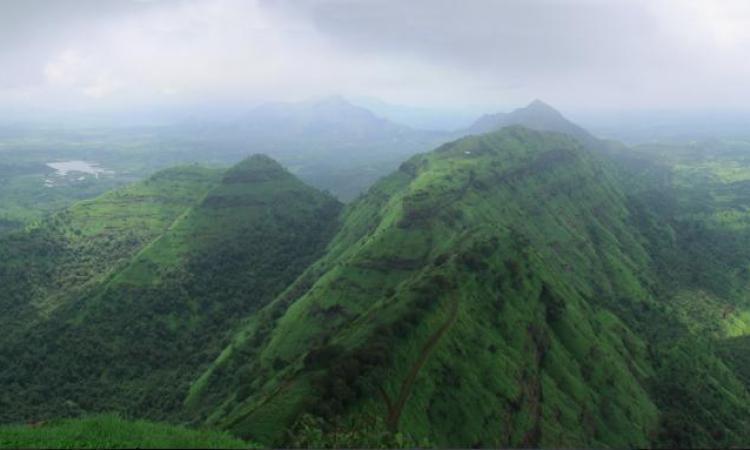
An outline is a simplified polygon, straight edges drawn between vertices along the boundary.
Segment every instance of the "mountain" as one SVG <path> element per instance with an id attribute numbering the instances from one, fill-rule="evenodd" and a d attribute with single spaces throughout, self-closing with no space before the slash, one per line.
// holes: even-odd
<path id="1" fill-rule="evenodd" d="M 259 106 L 245 115 L 239 125 L 242 130 L 256 136 L 278 137 L 281 132 L 288 139 L 310 138 L 330 140 L 334 142 L 341 140 L 394 140 L 415 132 L 409 127 L 397 124 L 377 116 L 368 110 L 354 105 L 341 97 L 334 96 L 315 101 L 295 103 L 272 103 Z"/>
<path id="2" fill-rule="evenodd" d="M 547 104 L 537 99 L 525 107 L 517 109 L 509 113 L 500 113 L 484 115 L 462 133 L 467 134 L 481 134 L 498 130 L 508 126 L 518 125 L 538 131 L 551 131 L 569 135 L 588 145 L 596 139 L 582 128 L 566 119 L 562 114 Z"/>
<path id="3" fill-rule="evenodd" d="M 229 331 L 243 318 L 275 297 L 320 254 L 337 226 L 340 204 L 331 197 L 305 185 L 270 158 L 256 154 L 223 173 L 195 166 L 163 171 L 143 182 L 76 205 L 32 229 L 4 238 L 0 248 L 4 255 L 0 268 L 5 288 L 0 294 L 4 322 L 10 323 L 0 341 L 0 379 L 6 388 L 0 402 L 1 421 L 48 418 L 97 411 L 118 411 L 143 417 L 166 418 L 176 415 L 190 382 L 220 352 Z"/>
<path id="4" fill-rule="evenodd" d="M 13 327 L 20 324 L 19 315 L 28 315 L 33 318 L 42 317 L 62 304 L 66 298 L 62 292 L 75 296 L 88 285 L 102 282 L 114 271 L 118 270 L 147 245 L 169 229 L 174 222 L 218 182 L 221 174 L 217 171 L 195 166 L 167 169 L 142 182 L 109 192 L 93 200 L 82 201 L 26 230 L 4 235 L 0 238 L 0 285 L 4 286 L 0 294 L 0 324 L 4 327 Z"/>
<path id="5" fill-rule="evenodd" d="M 358 97 L 352 99 L 353 103 L 368 109 L 375 114 L 401 124 L 414 128 L 424 130 L 440 130 L 448 132 L 468 127 L 476 120 L 477 114 L 473 108 L 451 108 L 419 107 L 388 103 L 373 97 Z"/>
<path id="6" fill-rule="evenodd" d="M 273 301 L 249 318 L 215 362 L 193 384 L 186 402 L 187 417 L 269 445 L 354 447 L 397 444 L 380 438 L 396 432 L 408 445 L 519 447 L 574 447 L 727 446 L 749 441 L 750 396 L 731 360 L 721 355 L 710 336 L 699 330 L 701 319 L 682 298 L 713 290 L 709 283 L 690 284 L 690 271 L 663 272 L 677 260 L 690 266 L 690 247 L 682 232 L 625 192 L 597 154 L 567 135 L 539 132 L 513 126 L 494 133 L 464 138 L 407 161 L 344 211 L 341 228 L 324 255 Z M 715 296 L 703 307 L 716 317 L 716 327 L 735 327 L 744 320 L 728 296 Z M 669 292 L 674 276 L 684 289 L 678 296 Z M 722 264 L 712 257 L 700 264 Z"/>
<path id="7" fill-rule="evenodd" d="M 290 103 L 271 103 L 258 106 L 230 122 L 205 125 L 185 124 L 172 130 L 176 139 L 186 140 L 190 146 L 206 146 L 205 157 L 215 158 L 221 162 L 226 162 L 245 154 L 248 149 L 267 154 L 282 163 L 305 182 L 323 190 L 328 190 L 344 201 L 349 201 L 364 191 L 380 177 L 389 173 L 412 154 L 429 150 L 448 138 L 448 133 L 418 130 L 389 121 L 340 97 L 329 97 L 313 101 Z"/>
<path id="8" fill-rule="evenodd" d="M 635 268 L 646 263 L 647 256 L 623 222 L 627 213 L 621 196 L 587 153 L 573 139 L 560 135 L 546 135 L 515 127 L 492 134 L 470 137 L 445 145 L 430 154 L 412 158 L 348 209 L 342 229 L 324 258 L 313 266 L 230 346 L 231 353 L 204 376 L 208 392 L 225 387 L 223 403 L 210 406 L 224 413 L 208 419 L 235 432 L 275 445 L 283 443 L 279 430 L 293 426 L 302 410 L 335 422 L 360 424 L 379 418 L 384 427 L 413 434 L 442 446 L 646 445 L 648 431 L 656 425 L 657 411 L 640 380 L 653 372 L 646 361 L 645 344 L 611 313 L 595 311 L 592 297 L 630 292 L 634 298 L 644 294 Z M 598 441 L 578 424 L 582 417 L 606 436 Z M 599 396 L 611 398 L 611 423 L 600 413 Z M 608 269 L 628 273 L 616 287 L 607 278 Z M 629 415 L 633 422 L 627 431 L 618 430 L 614 418 Z M 200 404 L 202 390 L 195 388 L 187 404 Z M 240 374 L 236 386 L 215 372 Z M 266 364 L 276 364 L 279 369 L 266 379 Z M 256 362 L 246 368 L 235 359 Z M 281 316 L 270 326 L 268 317 Z"/>
<path id="9" fill-rule="evenodd" d="M 127 416 L 221 429 L 266 447 L 636 447 L 691 448 L 744 446 L 750 439 L 750 206 L 743 152 L 734 142 L 722 151 L 693 146 L 682 151 L 614 148 L 596 140 L 582 142 L 569 134 L 511 125 L 486 134 L 470 135 L 410 158 L 347 206 L 305 184 L 268 156 L 255 155 L 226 170 L 187 166 L 162 171 L 147 180 L 76 205 L 31 226 L 0 237 L 0 422 L 34 421 L 115 411 Z M 64 428 L 86 425 L 72 420 Z"/>
<path id="10" fill-rule="evenodd" d="M 525 107 L 512 112 L 482 116 L 473 126 L 456 131 L 426 131 L 398 124 L 375 114 L 340 97 L 329 97 L 312 101 L 292 103 L 271 103 L 258 106 L 230 122 L 221 124 L 187 124 L 174 130 L 176 139 L 186 140 L 186 146 L 204 146 L 208 149 L 202 157 L 209 162 L 228 162 L 244 154 L 248 148 L 265 153 L 280 161 L 302 180 L 320 189 L 329 191 L 343 201 L 350 201 L 363 193 L 380 178 L 395 170 L 401 162 L 417 153 L 428 151 L 445 142 L 468 135 L 492 132 L 509 125 L 518 125 L 541 131 L 555 131 L 573 136 L 593 148 L 598 147 L 599 142 L 586 131 L 569 121 L 553 108 L 538 100 Z"/>

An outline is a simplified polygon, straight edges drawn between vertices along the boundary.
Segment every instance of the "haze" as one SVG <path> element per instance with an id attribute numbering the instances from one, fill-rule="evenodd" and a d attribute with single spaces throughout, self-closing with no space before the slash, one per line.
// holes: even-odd
<path id="1" fill-rule="evenodd" d="M 274 100 L 298 100 L 336 94 L 352 98 L 375 98 L 391 103 L 433 108 L 492 111 L 514 107 L 537 97 L 566 110 L 743 109 L 750 99 L 750 92 L 744 86 L 750 70 L 746 54 L 750 44 L 750 5 L 741 1 L 630 0 L 626 1 L 497 1 L 421 0 L 414 1 L 272 0 L 58 0 L 3 0 L 0 6 L 0 100 L 6 112 L 75 111 L 210 104 L 248 104 Z"/>

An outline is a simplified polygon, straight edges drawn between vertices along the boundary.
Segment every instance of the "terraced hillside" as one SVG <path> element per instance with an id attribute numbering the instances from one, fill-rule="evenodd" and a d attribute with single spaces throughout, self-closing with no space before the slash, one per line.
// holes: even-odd
<path id="1" fill-rule="evenodd" d="M 465 138 L 409 160 L 345 211 L 342 227 L 324 255 L 275 300 L 252 317 L 208 371 L 194 383 L 185 405 L 195 418 L 269 445 L 357 446 L 369 443 L 369 436 L 391 433 L 443 446 L 573 446 L 726 445 L 749 441 L 750 395 L 705 334 L 688 326 L 696 324 L 665 292 L 659 264 L 650 253 L 659 235 L 647 208 L 638 210 L 595 156 L 570 137 L 512 127 L 496 133 Z"/>
<path id="2" fill-rule="evenodd" d="M 5 421 L 34 420 L 94 411 L 124 411 L 132 415 L 163 418 L 176 415 L 189 382 L 219 353 L 229 330 L 244 317 L 279 294 L 320 253 L 336 228 L 339 205 L 333 198 L 303 184 L 266 156 L 254 156 L 223 173 L 197 168 L 183 168 L 162 172 L 139 184 L 75 206 L 34 229 L 10 236 L 0 248 L 12 257 L 0 263 L 6 283 L 14 289 L 3 291 L 4 320 L 25 316 L 0 341 L 0 383 L 8 387 L 0 398 L 0 414 Z"/>

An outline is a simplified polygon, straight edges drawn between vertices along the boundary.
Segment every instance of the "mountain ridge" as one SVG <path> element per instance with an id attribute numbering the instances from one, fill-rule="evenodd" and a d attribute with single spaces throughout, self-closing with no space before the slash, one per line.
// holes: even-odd
<path id="1" fill-rule="evenodd" d="M 255 155 L 224 171 L 185 167 L 159 173 L 144 182 L 84 203 L 0 244 L 0 276 L 11 288 L 0 293 L 8 331 L 0 339 L 0 382 L 9 387 L 0 398 L 0 421 L 75 415 L 113 409 L 153 419 L 177 421 L 223 429 L 266 446 L 320 447 L 435 446 L 518 447 L 727 447 L 750 440 L 749 345 L 744 337 L 750 325 L 747 300 L 750 234 L 741 227 L 744 183 L 724 183 L 706 176 L 701 191 L 635 155 L 618 155 L 605 141 L 582 141 L 568 133 L 510 125 L 493 132 L 463 137 L 408 159 L 347 207 L 305 184 L 269 156 Z M 565 117 L 539 101 L 512 114 L 540 126 L 568 126 Z M 695 197 L 700 192 L 724 196 L 717 205 Z"/>
<path id="2" fill-rule="evenodd" d="M 595 139 L 590 133 L 567 119 L 556 109 L 539 99 L 535 99 L 525 107 L 519 108 L 507 113 L 486 114 L 478 119 L 474 124 L 464 131 L 465 134 L 481 134 L 498 130 L 504 127 L 518 125 L 539 131 L 551 131 L 567 134 L 588 145 L 594 144 Z"/>
<path id="3" fill-rule="evenodd" d="M 298 396 L 320 395 L 320 404 L 312 409 L 319 414 L 336 417 L 351 408 L 358 409 L 356 401 L 363 401 L 367 410 L 377 411 L 382 408 L 374 398 L 382 396 L 387 399 L 389 413 L 383 415 L 386 426 L 398 430 L 402 425 L 408 430 L 425 429 L 425 424 L 420 425 L 415 412 L 424 406 L 415 406 L 415 400 L 406 400 L 410 397 L 424 395 L 410 394 L 415 379 L 432 357 L 423 356 L 412 366 L 413 375 L 407 375 L 399 393 L 388 380 L 395 379 L 391 373 L 385 379 L 382 395 L 366 390 L 367 394 L 349 394 L 361 400 L 341 400 L 343 404 L 336 403 L 337 391 L 344 388 L 336 388 L 337 379 L 351 380 L 345 371 L 346 359 L 353 358 L 358 361 L 360 375 L 374 383 L 373 376 L 366 367 L 378 367 L 381 363 L 388 367 L 382 348 L 388 347 L 388 337 L 377 338 L 378 335 L 391 336 L 410 335 L 410 329 L 415 327 L 419 334 L 432 343 L 423 348 L 425 352 L 432 352 L 434 346 L 445 345 L 440 337 L 446 333 L 456 333 L 450 330 L 454 321 L 464 322 L 468 320 L 466 308 L 487 308 L 471 298 L 472 293 L 478 292 L 472 283 L 482 283 L 466 269 L 482 270 L 484 257 L 474 253 L 488 251 L 493 255 L 496 250 L 486 246 L 488 242 L 496 242 L 492 246 L 503 246 L 508 254 L 521 258 L 521 265 L 529 264 L 518 250 L 512 246 L 523 240 L 513 234 L 521 231 L 514 228 L 494 231 L 481 222 L 476 222 L 477 229 L 461 230 L 462 216 L 467 220 L 474 206 L 463 209 L 459 205 L 469 201 L 475 205 L 485 204 L 484 192 L 495 192 L 496 184 L 524 184 L 526 178 L 532 179 L 536 176 L 553 176 L 543 175 L 546 171 L 569 170 L 557 168 L 572 164 L 576 164 L 583 151 L 573 139 L 562 136 L 544 135 L 518 127 L 511 127 L 494 134 L 466 138 L 443 146 L 431 154 L 412 158 L 395 173 L 377 184 L 370 193 L 350 208 L 348 214 L 352 217 L 374 214 L 377 209 L 384 208 L 379 224 L 374 229 L 365 227 L 358 233 L 365 233 L 353 241 L 343 237 L 335 238 L 328 253 L 334 255 L 332 262 L 319 261 L 308 270 L 318 274 L 322 270 L 324 275 L 296 300 L 292 297 L 283 297 L 279 305 L 289 300 L 288 313 L 284 314 L 282 308 L 277 330 L 273 331 L 265 349 L 258 355 L 260 361 L 278 359 L 285 361 L 293 374 L 302 363 L 301 381 L 295 381 L 293 387 L 283 388 L 285 382 L 279 382 L 279 389 L 291 389 L 277 400 L 283 404 Z M 236 412 L 230 412 L 225 420 L 211 419 L 212 423 L 227 426 L 239 434 L 247 433 L 274 445 L 280 444 L 278 435 L 270 434 L 255 424 L 267 423 L 262 411 L 243 407 L 241 402 Z M 505 441 L 497 436 L 491 437 L 491 431 L 480 432 L 475 426 L 469 433 L 480 433 L 473 438 L 486 445 L 545 445 L 545 441 L 535 436 L 535 430 L 519 423 L 512 439 Z M 443 445 L 456 445 L 469 439 L 467 432 L 461 432 L 447 422 L 441 422 L 440 426 L 430 428 L 428 438 Z M 391 192 L 397 192 L 405 186 L 421 184 L 415 180 L 429 181 L 434 173 L 441 173 L 439 167 L 450 167 L 454 165 L 464 168 L 459 172 L 448 171 L 421 188 L 401 194 L 390 200 L 380 195 L 381 188 Z M 306 354 L 293 352 L 294 342 L 316 342 L 315 334 L 325 330 L 335 331 L 330 338 L 331 344 L 324 344 L 328 339 L 323 339 L 320 349 L 313 348 Z M 561 288 L 555 288 L 552 294 L 544 294 L 544 289 L 539 279 L 535 278 L 534 287 L 517 287 L 525 293 L 510 294 L 519 298 L 556 297 L 561 294 L 554 292 Z M 636 388 L 639 382 L 621 380 L 622 384 L 631 386 L 635 389 L 640 389 L 644 411 L 654 410 L 642 388 Z M 451 180 L 451 176 L 460 177 L 462 183 L 447 190 L 438 188 Z M 342 347 L 339 351 L 345 353 L 340 360 L 335 357 L 336 351 L 325 349 L 336 342 Z M 349 236 L 359 226 L 351 223 L 342 228 L 342 236 Z M 379 298 L 376 292 L 384 290 L 386 298 L 376 302 L 368 308 L 367 298 Z M 496 157 L 510 165 L 497 174 L 492 172 L 504 166 L 492 163 Z M 193 392 L 188 402 L 195 404 L 200 403 L 200 391 Z M 240 341 L 231 346 L 241 353 L 250 351 Z M 423 319 L 407 314 L 410 307 L 427 316 Z M 460 303 L 442 297 L 448 292 L 463 299 Z M 372 343 L 351 349 L 352 343 L 363 339 Z M 432 307 L 429 298 L 433 295 L 443 299 L 439 304 Z M 206 382 L 208 386 L 225 383 L 219 377 L 212 383 L 210 374 Z M 232 365 L 233 355 L 223 357 L 221 365 Z M 316 366 L 329 371 L 321 378 L 317 378 Z M 535 145 L 541 146 L 537 156 L 526 152 Z M 348 389 L 356 393 L 362 390 L 355 381 Z M 499 263 L 498 272 L 507 274 L 504 261 Z M 422 328 L 422 320 L 433 323 L 435 328 Z M 274 391 L 270 388 L 268 401 L 276 403 Z M 569 182 L 581 183 L 580 173 L 574 170 L 576 177 Z M 304 393 L 309 382 L 314 384 L 313 392 Z M 482 176 L 478 174 L 480 167 L 498 167 L 486 170 Z M 315 318 L 317 314 L 325 320 L 325 329 Z M 384 318 L 393 316 L 398 319 L 390 325 Z M 456 433 L 452 438 L 438 431 L 443 426 L 446 433 Z M 265 402 L 262 410 L 278 408 Z M 376 331 L 368 338 L 368 330 L 381 329 L 394 331 Z M 636 443 L 623 435 L 621 443 Z M 543 300 L 539 307 L 544 310 L 544 302 L 559 302 L 559 300 Z M 531 198 L 541 193 L 525 193 L 525 198 Z M 592 177 L 598 176 L 593 168 L 588 168 Z M 471 391 L 461 390 L 462 394 L 472 397 Z M 503 197 L 512 204 L 518 204 L 510 197 Z M 528 335 L 524 338 L 534 342 L 537 338 Z M 551 185 L 544 195 L 553 195 Z M 653 411 L 651 418 L 643 423 L 655 422 Z M 350 328 L 349 322 L 359 324 L 357 328 Z M 476 386 L 476 392 L 484 392 L 484 388 Z M 252 331 L 246 331 L 243 335 L 252 336 Z M 377 314 L 369 308 L 381 309 Z M 397 367 L 409 360 L 399 363 L 392 362 Z M 620 365 L 611 359 L 608 364 Z M 478 418 L 474 417 L 471 421 L 483 422 Z M 396 355 L 406 356 L 396 349 Z M 285 420 L 280 416 L 274 416 L 276 420 Z M 573 440 L 579 445 L 586 441 Z M 294 418 L 286 425 L 293 426 Z M 328 358 L 333 358 L 332 362 L 324 363 Z M 295 322 L 300 320 L 305 321 L 305 325 Z M 496 214 L 488 210 L 483 214 Z M 303 362 L 297 364 L 297 358 L 301 358 Z M 335 329 L 342 335 L 337 338 Z M 330 380 L 334 385 L 328 385 L 326 380 Z M 438 248 L 431 248 L 433 241 Z M 397 311 L 406 308 L 407 313 Z M 473 200 L 464 200 L 466 195 Z M 371 294 L 356 294 L 367 291 Z M 537 389 L 530 386 L 522 389 Z M 575 183 L 567 189 L 574 189 Z M 474 248 L 488 248 L 480 251 Z M 371 320 L 373 325 L 365 326 Z M 456 231 L 448 231 L 457 226 Z M 413 304 L 422 306 L 405 306 Z"/>
<path id="4" fill-rule="evenodd" d="M 186 400 L 187 416 L 270 445 L 361 446 L 368 438 L 390 432 L 442 446 L 614 446 L 723 445 L 748 438 L 741 417 L 748 417 L 750 394 L 722 356 L 689 328 L 694 326 L 679 305 L 663 295 L 661 272 L 653 268 L 665 257 L 654 249 L 664 241 L 643 219 L 617 177 L 602 163 L 605 155 L 567 135 L 512 126 L 493 133 L 467 137 L 411 158 L 346 209 L 341 229 L 321 259 L 311 265 L 289 288 L 245 324 L 222 354 L 193 385 Z M 701 368 L 700 380 L 679 369 L 691 359 Z M 717 431 L 687 435 L 678 430 L 704 426 Z M 679 386 L 689 386 L 689 394 L 678 394 Z M 716 301 L 731 305 L 731 298 Z"/>
<path id="5" fill-rule="evenodd" d="M 37 420 L 54 415 L 76 415 L 78 411 L 114 411 L 161 420 L 177 416 L 184 391 L 198 371 L 217 355 L 228 330 L 283 289 L 323 248 L 336 227 L 340 204 L 329 196 L 307 186 L 265 155 L 250 157 L 217 177 L 214 171 L 211 185 L 196 191 L 184 208 L 100 278 L 93 278 L 80 289 L 61 289 L 54 306 L 42 320 L 30 320 L 0 338 L 0 360 L 4 361 L 31 346 L 18 363 L 0 367 L 0 379 L 12 387 L 0 401 L 3 420 L 33 418 Z M 158 173 L 142 184 L 127 188 L 136 192 L 149 185 L 159 193 L 164 179 L 192 176 L 187 169 L 174 169 Z M 106 229 L 122 214 L 134 214 L 116 208 L 102 211 L 97 228 Z M 20 401 L 25 394 L 43 387 L 51 398 L 49 403 L 40 398 Z M 141 199 L 115 195 L 126 205 L 138 205 Z M 102 198 L 88 201 L 89 209 L 102 210 Z M 104 253 L 107 248 L 93 241 L 90 253 Z M 73 225 L 82 220 L 75 205 L 70 216 Z M 55 352 L 47 352 L 48 342 L 54 342 Z M 3 304 L 13 299 L 0 295 Z M 43 296 L 40 304 L 51 301 Z M 167 198 L 173 192 L 161 192 Z"/>

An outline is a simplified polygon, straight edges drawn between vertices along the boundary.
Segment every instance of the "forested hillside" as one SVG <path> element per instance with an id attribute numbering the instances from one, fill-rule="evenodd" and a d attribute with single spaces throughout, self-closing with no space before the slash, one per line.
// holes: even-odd
<path id="1" fill-rule="evenodd" d="M 158 173 L 146 181 L 75 206 L 29 230 L 8 236 L 0 247 L 6 256 L 0 265 L 6 287 L 0 294 L 8 331 L 0 339 L 0 383 L 7 387 L 0 398 L 0 413 L 3 421 L 35 420 L 94 411 L 121 411 L 141 417 L 169 418 L 177 414 L 191 380 L 220 352 L 229 332 L 241 319 L 276 296 L 320 253 L 337 226 L 338 201 L 303 184 L 266 156 L 254 156 L 223 173 L 196 168 L 179 168 Z"/>
<path id="2" fill-rule="evenodd" d="M 570 137 L 515 128 L 463 139 L 409 160 L 345 211 L 342 228 L 324 255 L 275 300 L 252 318 L 209 370 L 193 386 L 186 404 L 193 417 L 270 445 L 364 445 L 369 436 L 400 432 L 414 442 L 426 441 L 442 446 L 721 446 L 747 442 L 750 397 L 730 359 L 719 350 L 730 329 L 743 324 L 746 316 L 733 296 L 716 293 L 705 308 L 725 312 L 715 318 L 713 334 L 706 331 L 693 302 L 681 302 L 679 297 L 711 290 L 708 280 L 688 279 L 695 265 L 721 265 L 710 253 L 701 262 L 689 259 L 698 248 L 682 237 L 679 224 L 660 214 L 646 196 L 631 194 L 598 156 Z M 679 258 L 687 272 L 668 270 Z M 673 283 L 683 283 L 684 289 L 676 293 Z"/>
<path id="3" fill-rule="evenodd" d="M 618 448 L 750 448 L 750 1 L 496 0 L 0 0 L 0 448 Z"/>
<path id="4" fill-rule="evenodd" d="M 0 275 L 6 288 L 0 293 L 5 333 L 0 339 L 0 420 L 12 423 L 111 411 L 139 417 L 218 428 L 263 446 L 340 447 L 468 446 L 673 447 L 734 446 L 750 441 L 750 348 L 745 337 L 750 327 L 750 235 L 745 178 L 719 176 L 727 169 L 688 158 L 676 164 L 659 153 L 515 126 L 464 138 L 411 158 L 345 209 L 331 197 L 305 185 L 268 157 L 256 155 L 225 171 L 190 166 L 163 171 L 144 181 L 82 203 L 2 239 Z"/>

